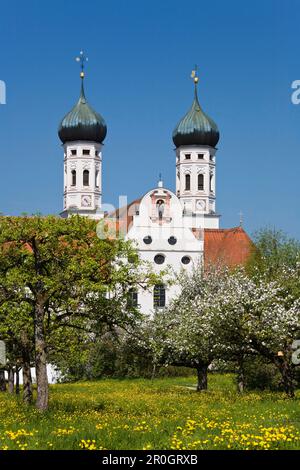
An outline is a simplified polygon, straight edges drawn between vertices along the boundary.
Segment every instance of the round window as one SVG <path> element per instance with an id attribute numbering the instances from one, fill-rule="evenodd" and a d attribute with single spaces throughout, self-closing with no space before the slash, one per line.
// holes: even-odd
<path id="1" fill-rule="evenodd" d="M 165 260 L 165 256 L 161 254 L 159 254 L 154 257 L 154 262 L 157 264 L 163 264 Z"/>
<path id="2" fill-rule="evenodd" d="M 176 237 L 172 236 L 168 239 L 168 243 L 171 245 L 175 245 L 177 242 L 177 241 Z"/>
<path id="3" fill-rule="evenodd" d="M 186 256 L 183 256 L 181 260 L 182 264 L 186 264 L 185 265 L 189 264 L 191 260 L 190 257 Z"/>
<path id="4" fill-rule="evenodd" d="M 151 244 L 152 242 L 152 237 L 150 236 L 145 236 L 143 240 L 145 244 Z"/>

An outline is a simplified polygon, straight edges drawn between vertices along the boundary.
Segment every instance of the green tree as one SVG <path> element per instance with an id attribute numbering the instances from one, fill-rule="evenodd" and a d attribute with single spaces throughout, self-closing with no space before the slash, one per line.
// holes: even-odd
<path id="1" fill-rule="evenodd" d="M 0 305 L 4 308 L 12 304 L 16 307 L 24 304 L 28 304 L 30 324 L 34 332 L 34 356 L 37 385 L 37 408 L 44 411 L 48 406 L 48 382 L 47 373 L 48 351 L 55 347 L 55 336 L 61 328 L 70 328 L 87 331 L 93 334 L 101 324 L 120 325 L 133 322 L 138 312 L 134 309 L 129 309 L 127 305 L 128 291 L 139 284 L 149 282 L 151 274 L 143 274 L 139 267 L 139 259 L 129 243 L 123 240 L 99 239 L 95 233 L 95 222 L 87 218 L 76 216 L 64 220 L 53 216 L 34 216 L 32 217 L 0 217 Z M 19 324 L 16 328 L 18 334 Z"/>
<path id="2" fill-rule="evenodd" d="M 247 271 L 252 277 L 263 276 L 269 280 L 276 280 L 282 275 L 282 269 L 286 267 L 295 268 L 300 261 L 300 242 L 292 238 L 289 238 L 283 231 L 269 228 L 263 228 L 255 233 L 254 238 L 254 245 L 255 247 L 250 257 L 246 266 Z"/>
<path id="3" fill-rule="evenodd" d="M 5 341 L 9 360 L 7 367 L 10 373 L 10 379 L 14 378 L 11 372 L 15 372 L 16 378 L 16 391 L 18 394 L 18 378 L 19 370 L 22 365 L 23 379 L 23 398 L 25 403 L 29 404 L 32 400 L 32 388 L 31 365 L 33 364 L 34 338 L 34 332 L 32 318 L 32 307 L 26 302 L 17 303 L 11 300 L 4 300 L 5 296 L 2 295 L 2 303 L 0 303 L 0 337 Z"/>

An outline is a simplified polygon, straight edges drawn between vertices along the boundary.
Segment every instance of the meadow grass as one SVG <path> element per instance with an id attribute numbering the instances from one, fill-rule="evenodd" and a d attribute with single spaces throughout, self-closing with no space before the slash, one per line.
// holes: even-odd
<path id="1" fill-rule="evenodd" d="M 50 406 L 48 411 L 42 414 L 33 407 L 25 407 L 20 398 L 0 392 L 0 449 L 75 449 L 110 449 L 156 449 L 300 449 L 300 392 L 295 400 L 287 399 L 282 393 L 266 392 L 248 392 L 240 396 L 236 391 L 233 377 L 229 375 L 213 375 L 209 376 L 209 392 L 196 393 L 192 388 L 196 382 L 195 377 L 156 379 L 152 381 L 143 379 L 121 380 L 110 379 L 70 384 L 59 384 L 50 386 Z"/>

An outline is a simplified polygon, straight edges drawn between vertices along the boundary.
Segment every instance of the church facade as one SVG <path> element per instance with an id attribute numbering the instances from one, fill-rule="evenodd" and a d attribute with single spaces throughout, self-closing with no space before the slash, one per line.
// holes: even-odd
<path id="1" fill-rule="evenodd" d="M 151 269 L 158 273 L 163 273 L 166 280 L 150 289 L 134 292 L 132 301 L 146 314 L 150 314 L 157 308 L 163 308 L 180 291 L 180 282 L 168 282 L 184 270 L 191 270 L 199 263 L 206 265 L 220 262 L 229 266 L 243 264 L 247 259 L 251 250 L 251 240 L 241 226 L 228 229 L 220 229 L 219 224 L 220 217 L 216 210 L 216 180 L 217 146 L 219 139 L 219 131 L 217 125 L 201 108 L 198 97 L 198 77 L 194 71 L 192 77 L 194 81 L 194 95 L 191 107 L 177 125 L 172 136 L 175 147 L 174 169 L 175 173 L 175 191 L 166 188 L 161 178 L 156 187 L 149 190 L 141 197 L 111 214 L 104 213 L 102 209 L 102 145 L 107 133 L 107 128 L 103 117 L 92 108 L 87 101 L 84 90 L 84 72 L 82 67 L 80 96 L 77 103 L 62 121 L 59 127 L 59 136 L 63 144 L 64 152 L 64 197 L 62 217 L 68 217 L 77 214 L 99 220 L 105 217 L 117 227 L 118 232 L 135 244 L 142 260 L 148 262 Z"/>

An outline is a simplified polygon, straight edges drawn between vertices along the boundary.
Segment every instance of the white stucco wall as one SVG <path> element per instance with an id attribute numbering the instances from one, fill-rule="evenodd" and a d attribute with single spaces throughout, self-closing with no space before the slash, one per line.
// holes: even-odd
<path id="1" fill-rule="evenodd" d="M 180 199 L 187 212 L 194 213 L 208 214 L 216 212 L 216 149 L 209 146 L 203 146 L 194 145 L 190 146 L 182 146 L 176 149 L 176 194 Z M 198 175 L 203 174 L 204 185 L 202 190 L 198 188 Z M 186 189 L 185 180 L 186 175 L 190 175 L 190 189 Z M 218 219 L 214 218 L 214 228 L 217 228 Z"/>
<path id="2" fill-rule="evenodd" d="M 67 217 L 69 213 L 77 213 L 84 216 L 88 216 L 96 219 L 104 216 L 100 215 L 102 192 L 102 145 L 95 142 L 89 142 L 77 141 L 75 142 L 66 142 L 64 145 L 64 195 L 62 216 Z M 83 185 L 83 174 L 84 170 L 89 170 L 89 185 Z M 76 185 L 72 185 L 72 171 L 76 171 Z M 82 153 L 85 150 L 89 151 L 89 155 Z M 76 155 L 72 155 L 72 151 L 76 151 Z"/>
<path id="3" fill-rule="evenodd" d="M 193 221 L 184 216 L 181 202 L 173 192 L 162 187 L 158 187 L 148 192 L 142 199 L 140 203 L 138 213 L 133 216 L 133 222 L 128 232 L 127 239 L 134 240 L 142 260 L 151 263 L 151 267 L 155 272 L 160 273 L 167 269 L 169 273 L 165 276 L 166 294 L 166 304 L 176 295 L 180 292 L 180 288 L 178 284 L 168 286 L 168 281 L 174 278 L 182 269 L 187 270 L 192 270 L 193 266 L 201 262 L 203 255 L 203 246 L 204 242 L 200 232 L 197 236 L 191 231 Z M 153 288 L 149 292 L 141 289 L 138 294 L 138 303 L 143 313 L 152 315 L 153 310 Z M 158 200 L 170 201 L 165 204 L 163 216 L 161 220 L 157 217 L 157 208 L 156 204 Z M 156 264 L 154 260 L 156 255 L 163 255 L 165 259 L 163 264 Z M 198 216 L 198 227 L 203 227 L 204 221 L 204 216 Z M 190 264 L 184 264 L 181 262 L 183 257 L 190 257 Z M 173 246 L 168 241 L 171 236 L 176 237 L 176 242 Z M 144 238 L 150 236 L 153 241 L 149 244 L 144 243 Z"/>

